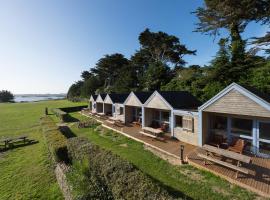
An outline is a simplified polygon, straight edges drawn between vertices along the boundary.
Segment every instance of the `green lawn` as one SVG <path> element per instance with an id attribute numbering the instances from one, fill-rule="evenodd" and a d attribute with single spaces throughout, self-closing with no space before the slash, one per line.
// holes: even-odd
<path id="1" fill-rule="evenodd" d="M 149 152 L 144 150 L 142 144 L 127 138 L 117 133 L 112 132 L 105 134 L 99 134 L 90 128 L 79 129 L 71 125 L 71 129 L 77 136 L 84 136 L 96 144 L 108 149 L 133 163 L 137 167 L 147 174 L 160 182 L 176 193 L 180 193 L 179 196 L 181 196 L 181 193 L 193 199 L 255 199 L 256 195 L 229 183 L 226 181 L 208 172 L 202 171 L 188 165 L 184 166 L 173 166 Z M 72 113 L 72 117 L 82 120 L 86 119 L 85 117 L 77 113 Z"/>
<path id="2" fill-rule="evenodd" d="M 0 104 L 0 137 L 4 136 L 8 136 L 26 134 L 32 139 L 38 140 L 38 143 L 9 150 L 3 153 L 0 152 L 0 200 L 15 199 L 28 199 L 26 200 L 41 199 L 47 200 L 54 199 L 63 199 L 62 195 L 55 178 L 48 155 L 48 151 L 42 134 L 39 125 L 39 119 L 44 112 L 45 107 L 64 107 L 77 105 L 81 105 L 81 103 L 72 103 L 65 100 L 61 100 L 57 101 L 48 101 L 33 103 L 14 103 Z"/>

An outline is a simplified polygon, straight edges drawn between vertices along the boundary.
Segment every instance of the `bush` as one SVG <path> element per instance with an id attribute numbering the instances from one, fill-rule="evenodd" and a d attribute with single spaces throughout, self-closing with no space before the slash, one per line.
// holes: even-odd
<path id="1" fill-rule="evenodd" d="M 41 118 L 41 124 L 42 130 L 44 134 L 48 147 L 52 157 L 53 161 L 58 162 L 65 161 L 63 162 L 68 162 L 67 145 L 67 138 L 61 133 L 59 129 L 50 117 L 46 116 L 46 117 Z"/>
<path id="2" fill-rule="evenodd" d="M 6 90 L 2 90 L 1 92 L 0 90 L 0 102 L 12 102 L 14 100 L 14 96 L 11 92 Z"/>
<path id="3" fill-rule="evenodd" d="M 68 118 L 68 113 L 65 112 L 58 108 L 55 108 L 51 110 L 62 122 L 65 122 Z"/>
<path id="4" fill-rule="evenodd" d="M 85 138 L 73 138 L 68 140 L 68 150 L 70 158 L 72 163 L 88 161 L 89 165 L 88 173 L 84 174 L 90 177 L 94 176 L 99 178 L 97 179 L 99 180 L 98 184 L 102 183 L 106 189 L 104 191 L 109 198 L 111 194 L 114 199 L 173 199 L 166 190 L 162 188 L 159 184 L 143 173 L 127 161 L 107 150 L 105 150 L 91 143 Z M 89 191 L 85 191 L 85 193 L 92 193 Z M 87 181 L 85 184 L 89 184 Z"/>

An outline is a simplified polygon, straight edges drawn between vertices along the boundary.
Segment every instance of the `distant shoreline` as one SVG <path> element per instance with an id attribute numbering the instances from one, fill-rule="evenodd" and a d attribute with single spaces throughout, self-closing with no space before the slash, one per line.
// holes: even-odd
<path id="1" fill-rule="evenodd" d="M 34 102 L 44 101 L 51 100 L 59 100 L 64 99 L 67 97 L 64 95 L 14 95 L 14 102 L 17 103 Z"/>

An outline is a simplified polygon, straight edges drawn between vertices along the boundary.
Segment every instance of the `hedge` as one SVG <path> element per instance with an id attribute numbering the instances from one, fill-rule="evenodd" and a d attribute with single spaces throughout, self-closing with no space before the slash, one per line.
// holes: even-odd
<path id="1" fill-rule="evenodd" d="M 69 156 L 73 164 L 74 163 L 81 162 L 82 164 L 86 160 L 88 163 L 88 170 L 85 169 L 84 174 L 85 176 L 83 185 L 88 185 L 95 180 L 95 185 L 102 185 L 103 191 L 105 195 L 102 199 L 157 199 L 161 200 L 166 199 L 174 199 L 164 188 L 152 179 L 143 173 L 130 163 L 109 151 L 101 148 L 100 147 L 89 142 L 88 139 L 78 137 L 76 138 L 69 139 L 67 145 Z M 81 188 L 79 199 L 87 199 L 88 195 L 95 192 L 93 188 Z M 89 182 L 86 180 L 91 180 Z"/>
<path id="2" fill-rule="evenodd" d="M 46 116 L 41 118 L 40 122 L 48 147 L 49 150 L 51 154 L 51 156 L 54 162 L 60 162 L 65 161 L 63 162 L 68 162 L 67 145 L 67 138 L 61 133 L 59 129 L 53 121 L 49 116 Z"/>
<path id="3" fill-rule="evenodd" d="M 63 122 L 67 120 L 68 118 L 68 113 L 65 112 L 58 108 L 54 108 L 50 110 Z"/>

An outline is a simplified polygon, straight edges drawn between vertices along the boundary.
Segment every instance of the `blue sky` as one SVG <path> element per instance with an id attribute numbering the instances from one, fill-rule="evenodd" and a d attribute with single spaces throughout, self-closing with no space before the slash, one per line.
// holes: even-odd
<path id="1" fill-rule="evenodd" d="M 82 71 L 94 66 L 98 59 L 104 55 L 119 52 L 129 58 L 139 47 L 138 36 L 145 28 L 149 28 L 153 31 L 163 31 L 177 36 L 189 49 L 197 50 L 197 55 L 184 57 L 188 64 L 196 64 L 203 65 L 208 63 L 216 53 L 218 40 L 208 36 L 193 32 L 197 18 L 190 13 L 204 2 L 200 0 L 187 1 L 175 0 L 166 1 L 161 0 L 71 0 L 0 0 L 0 89 L 7 89 L 15 93 L 54 93 L 67 92 L 69 86 L 75 81 L 79 79 Z M 252 23 L 247 28 L 243 37 L 260 36 L 266 32 L 266 28 Z"/>

